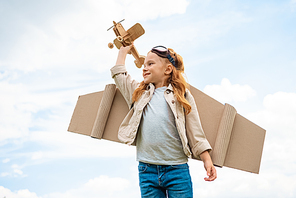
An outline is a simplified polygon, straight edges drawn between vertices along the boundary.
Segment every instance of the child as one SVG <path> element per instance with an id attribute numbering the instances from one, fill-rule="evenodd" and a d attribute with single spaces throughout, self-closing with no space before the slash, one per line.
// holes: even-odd
<path id="1" fill-rule="evenodd" d="M 214 181 L 217 177 L 215 168 L 209 154 L 211 147 L 206 138 L 202 128 L 194 99 L 187 88 L 187 83 L 183 77 L 184 69 L 183 61 L 182 57 L 169 48 L 162 46 L 156 46 L 148 53 L 144 63 L 143 74 L 144 80 L 140 83 L 133 80 L 126 70 L 125 65 L 126 56 L 133 45 L 120 48 L 116 64 L 111 70 L 112 76 L 130 108 L 129 112 L 123 121 L 119 129 L 118 138 L 123 142 L 129 145 L 136 143 L 139 174 L 139 183 L 142 197 L 152 198 L 173 197 L 193 197 L 192 183 L 187 162 L 189 157 L 193 156 L 201 159 L 207 172 L 206 181 Z"/>

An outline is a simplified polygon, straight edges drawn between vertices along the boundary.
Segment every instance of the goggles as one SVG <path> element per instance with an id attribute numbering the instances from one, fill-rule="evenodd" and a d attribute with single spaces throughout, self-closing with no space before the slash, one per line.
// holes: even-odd
<path id="1" fill-rule="evenodd" d="M 151 50 L 151 52 L 152 52 L 163 58 L 167 58 L 173 65 L 175 68 L 176 66 L 175 60 L 171 57 L 170 52 L 166 47 L 160 45 L 160 46 L 153 47 Z"/>

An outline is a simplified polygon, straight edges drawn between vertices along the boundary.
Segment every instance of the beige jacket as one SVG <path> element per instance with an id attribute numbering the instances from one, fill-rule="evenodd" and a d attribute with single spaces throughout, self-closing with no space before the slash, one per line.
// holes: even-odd
<path id="1" fill-rule="evenodd" d="M 169 85 L 164 95 L 164 96 L 172 111 L 174 115 L 177 129 L 181 140 L 184 152 L 188 157 L 192 157 L 192 153 L 195 158 L 199 158 L 199 155 L 203 152 L 207 150 L 211 150 L 211 147 L 206 138 L 202 128 L 199 116 L 196 105 L 194 99 L 189 90 L 186 90 L 186 100 L 190 103 L 191 107 L 191 112 L 187 115 L 185 115 L 184 110 L 180 103 L 176 99 L 171 85 Z M 135 140 L 142 115 L 144 107 L 146 106 L 152 97 L 155 89 L 154 85 L 150 83 L 147 90 L 143 93 L 139 100 L 135 102 L 132 107 L 132 97 L 134 90 L 138 87 L 139 83 L 131 78 L 132 77 L 128 74 L 124 65 L 117 65 L 111 68 L 112 79 L 113 77 L 118 88 L 124 97 L 130 109 L 130 110 L 121 124 L 119 129 L 118 136 L 119 140 L 129 145 L 133 144 Z"/>

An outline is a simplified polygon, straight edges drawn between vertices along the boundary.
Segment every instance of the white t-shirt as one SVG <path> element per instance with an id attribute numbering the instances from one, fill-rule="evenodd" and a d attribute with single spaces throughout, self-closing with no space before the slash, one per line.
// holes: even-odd
<path id="1" fill-rule="evenodd" d="M 144 109 L 139 128 L 136 145 L 137 145 L 137 160 L 143 162 L 152 164 L 165 165 L 173 165 L 186 163 L 188 159 L 183 150 L 181 141 L 176 127 L 175 120 L 174 116 L 171 110 L 164 97 L 164 93 L 167 87 L 162 87 L 155 90 L 151 100 Z"/>

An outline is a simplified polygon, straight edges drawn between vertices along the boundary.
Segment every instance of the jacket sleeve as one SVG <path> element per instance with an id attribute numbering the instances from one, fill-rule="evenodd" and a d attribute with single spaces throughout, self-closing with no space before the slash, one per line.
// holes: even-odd
<path id="1" fill-rule="evenodd" d="M 194 157 L 199 159 L 199 155 L 206 150 L 211 151 L 211 147 L 207 139 L 203 130 L 198 112 L 195 101 L 191 93 L 187 89 L 186 94 L 186 98 L 189 103 L 190 103 L 191 107 L 191 112 L 187 115 L 185 117 L 186 129 L 186 133 L 191 150 Z"/>
<path id="2" fill-rule="evenodd" d="M 130 108 L 132 104 L 132 97 L 134 90 L 138 87 L 139 83 L 130 76 L 127 72 L 125 65 L 115 65 L 115 66 L 111 68 L 111 73 L 112 77 L 114 80 L 117 87 L 118 88 L 125 99 L 129 107 Z"/>

